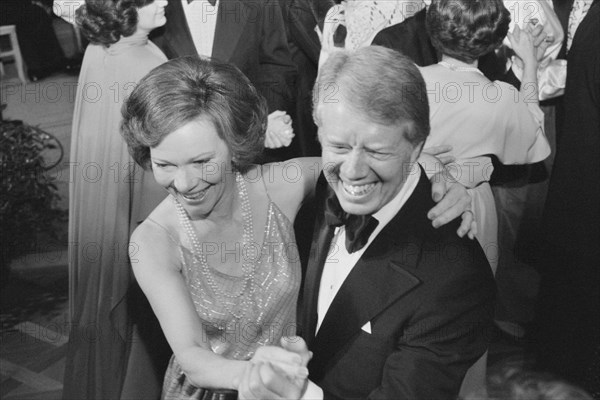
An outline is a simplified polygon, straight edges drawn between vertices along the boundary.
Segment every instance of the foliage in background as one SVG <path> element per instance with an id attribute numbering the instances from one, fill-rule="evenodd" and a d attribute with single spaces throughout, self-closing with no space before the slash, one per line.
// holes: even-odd
<path id="1" fill-rule="evenodd" d="M 56 223 L 65 220 L 67 212 L 56 207 L 60 197 L 52 175 L 48 171 L 62 161 L 63 150 L 59 141 L 51 135 L 36 127 L 30 126 L 19 121 L 0 121 L 0 173 L 1 177 L 0 190 L 0 263 L 3 284 L 8 277 L 10 261 L 34 249 L 36 245 L 38 234 L 43 233 L 56 237 L 55 231 Z M 49 165 L 48 154 L 53 161 Z"/>

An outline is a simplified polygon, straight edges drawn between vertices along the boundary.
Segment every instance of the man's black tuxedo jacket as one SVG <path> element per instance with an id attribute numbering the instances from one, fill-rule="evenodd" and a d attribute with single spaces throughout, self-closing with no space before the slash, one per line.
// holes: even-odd
<path id="1" fill-rule="evenodd" d="M 465 371 L 487 350 L 490 329 L 492 325 L 495 286 L 490 267 L 478 242 L 457 236 L 458 220 L 437 229 L 433 228 L 426 214 L 433 205 L 430 184 L 423 171 L 418 185 L 406 203 L 369 246 L 343 284 L 331 305 L 316 336 L 318 290 L 324 263 L 334 230 L 324 224 L 324 202 L 329 186 L 322 176 L 317 189 L 317 217 L 310 258 L 304 285 L 304 302 L 299 319 L 303 336 L 314 355 L 309 365 L 310 379 L 324 389 L 325 398 L 351 399 L 358 398 L 405 399 L 456 399 Z M 361 329 L 368 322 L 371 327 L 371 334 Z"/>
<path id="2" fill-rule="evenodd" d="M 219 5 L 212 53 L 212 57 L 234 64 L 245 74 L 267 100 L 270 111 L 278 110 L 290 110 L 293 102 L 292 90 L 296 74 L 296 68 L 292 62 L 288 46 L 280 8 L 277 0 L 219 0 Z M 193 42 L 181 2 L 183 0 L 169 0 L 165 10 L 167 21 L 164 27 L 153 32 L 151 38 L 163 51 L 169 59 L 187 55 L 196 55 L 197 51 Z"/>

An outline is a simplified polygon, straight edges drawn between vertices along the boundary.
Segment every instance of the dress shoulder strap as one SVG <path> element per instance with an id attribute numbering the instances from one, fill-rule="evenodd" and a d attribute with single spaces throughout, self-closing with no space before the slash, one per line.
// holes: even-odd
<path id="1" fill-rule="evenodd" d="M 260 179 L 262 182 L 265 193 L 270 203 L 271 201 L 272 203 L 272 199 L 270 196 L 266 182 L 265 177 L 265 175 L 264 166 L 260 166 Z"/>

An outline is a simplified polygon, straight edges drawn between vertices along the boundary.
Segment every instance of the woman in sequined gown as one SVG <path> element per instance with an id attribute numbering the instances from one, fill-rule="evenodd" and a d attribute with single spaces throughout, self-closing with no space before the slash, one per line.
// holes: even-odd
<path id="1" fill-rule="evenodd" d="M 131 238 L 133 270 L 140 286 L 148 298 L 174 353 L 165 376 L 162 398 L 173 399 L 202 398 L 218 388 L 221 395 L 231 395 L 251 360 L 279 360 L 283 368 L 289 368 L 291 376 L 306 377 L 306 360 L 279 348 L 283 336 L 295 336 L 296 303 L 301 277 L 301 270 L 293 232 L 293 219 L 313 180 L 306 178 L 306 185 L 300 184 L 291 170 L 286 172 L 286 164 L 258 166 L 251 164 L 262 153 L 267 112 L 265 101 L 238 69 L 230 65 L 186 56 L 164 64 L 142 80 L 129 99 L 124 110 L 123 133 L 136 160 L 140 165 L 152 167 L 156 181 L 170 194 L 135 231 Z M 321 172 L 316 159 L 304 159 L 305 163 L 315 162 L 315 174 Z"/>
<path id="2" fill-rule="evenodd" d="M 166 23 L 163 1 L 142 0 L 128 1 L 101 0 L 87 1 L 77 11 L 77 23 L 90 42 L 85 53 L 77 87 L 71 138 L 69 218 L 69 274 L 70 328 L 64 379 L 64 396 L 69 399 L 94 398 L 110 399 L 119 397 L 125 380 L 127 360 L 131 345 L 132 318 L 126 305 L 126 293 L 132 280 L 127 252 L 129 237 L 133 229 L 165 196 L 164 192 L 155 182 L 151 175 L 135 165 L 119 132 L 121 117 L 120 109 L 125 97 L 140 79 L 153 68 L 166 61 L 166 57 L 148 38 L 149 31 Z"/>

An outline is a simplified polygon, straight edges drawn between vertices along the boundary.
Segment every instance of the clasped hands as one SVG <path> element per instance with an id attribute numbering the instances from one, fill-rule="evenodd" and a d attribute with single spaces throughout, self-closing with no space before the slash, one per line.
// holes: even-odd
<path id="1" fill-rule="evenodd" d="M 294 136 L 294 132 L 292 126 L 292 118 L 284 111 L 277 110 L 269 114 L 265 139 L 265 147 L 267 148 L 274 149 L 289 146 Z"/>
<path id="2" fill-rule="evenodd" d="M 281 347 L 271 346 L 260 347 L 248 364 L 240 381 L 234 383 L 238 391 L 239 400 L 274 399 L 297 399 L 301 398 L 308 384 L 308 372 L 307 365 L 312 355 L 302 338 L 295 336 L 293 337 L 282 337 L 281 342 Z"/>
<path id="3" fill-rule="evenodd" d="M 542 61 L 545 55 L 546 49 L 555 41 L 554 37 L 548 35 L 544 30 L 543 25 L 538 23 L 537 20 L 532 20 L 522 29 L 517 25 L 515 25 L 514 31 L 507 34 L 508 38 L 515 53 L 513 60 L 519 68 L 523 69 L 525 62 L 532 63 L 538 63 Z"/>

